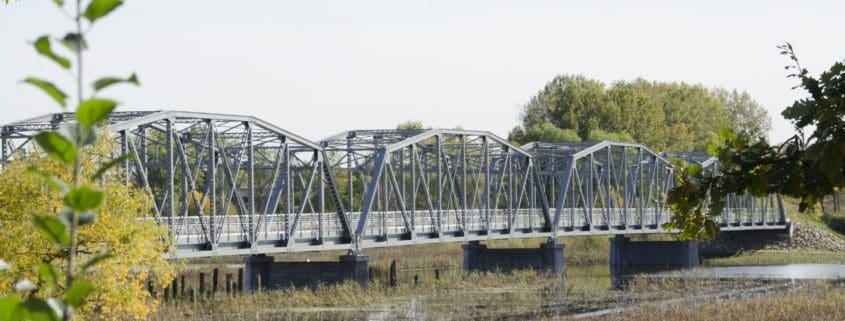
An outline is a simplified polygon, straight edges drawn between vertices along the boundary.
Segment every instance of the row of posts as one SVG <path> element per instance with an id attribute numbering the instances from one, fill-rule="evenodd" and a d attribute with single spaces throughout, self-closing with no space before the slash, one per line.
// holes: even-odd
<path id="1" fill-rule="evenodd" d="M 170 285 L 162 290 L 161 296 L 164 302 L 181 299 L 183 300 L 187 299 L 192 303 L 196 302 L 200 299 L 213 297 L 223 290 L 226 295 L 231 295 L 244 292 L 244 268 L 238 268 L 236 279 L 232 272 L 226 272 L 224 276 L 223 288 L 220 287 L 220 269 L 214 268 L 211 274 L 211 288 L 208 288 L 206 278 L 208 273 L 202 272 L 198 272 L 198 288 L 194 287 L 188 288 L 186 280 L 187 276 L 183 273 L 173 280 Z M 148 290 L 153 298 L 158 296 L 151 280 L 149 281 Z"/>
<path id="2" fill-rule="evenodd" d="M 396 260 L 392 260 L 389 266 L 388 273 L 388 279 L 387 279 L 389 287 L 396 287 L 398 284 L 398 277 L 397 273 L 398 269 Z M 434 280 L 440 280 L 441 276 L 441 269 L 435 267 L 434 272 Z M 415 274 L 413 277 L 413 285 L 419 285 L 420 281 L 419 275 Z M 370 270 L 370 281 L 374 283 L 373 272 L 372 267 Z"/>
<path id="3" fill-rule="evenodd" d="M 197 274 L 198 280 L 198 287 L 188 287 L 187 283 L 187 275 L 183 273 L 175 278 L 168 287 L 165 287 L 160 294 L 163 301 L 166 302 L 180 300 L 187 300 L 192 303 L 194 303 L 201 299 L 213 297 L 222 291 L 228 296 L 244 292 L 244 268 L 238 268 L 236 275 L 231 272 L 225 272 L 223 287 L 220 287 L 220 269 L 214 268 L 211 274 L 211 288 L 208 287 L 207 276 L 207 272 L 200 272 Z M 397 263 L 394 259 L 389 266 L 387 282 L 390 287 L 395 287 L 399 284 L 397 274 L 398 270 Z M 152 297 L 158 297 L 159 293 L 157 293 L 152 281 L 148 282 L 148 290 Z M 434 276 L 435 280 L 440 280 L 441 276 L 441 269 L 434 269 Z M 414 275 L 413 280 L 414 285 L 418 285 L 420 281 L 419 275 Z M 374 282 L 373 273 L 373 268 L 369 268 L 370 282 Z"/>

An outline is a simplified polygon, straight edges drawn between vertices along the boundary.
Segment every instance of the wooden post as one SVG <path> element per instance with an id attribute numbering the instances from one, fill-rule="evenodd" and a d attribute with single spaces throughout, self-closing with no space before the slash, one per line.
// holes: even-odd
<path id="1" fill-rule="evenodd" d="M 440 271 L 439 269 L 435 269 L 435 278 L 436 280 L 440 280 Z"/>
<path id="2" fill-rule="evenodd" d="M 233 286 L 232 281 L 233 283 L 232 276 L 233 277 L 232 273 L 226 273 L 225 276 L 225 290 L 227 294 L 231 294 L 232 290 L 233 290 Z"/>
<path id="3" fill-rule="evenodd" d="M 170 291 L 169 287 L 165 287 L 163 291 L 163 300 L 164 302 L 168 302 L 169 300 L 169 295 Z"/>
<path id="4" fill-rule="evenodd" d="M 186 275 L 182 274 L 180 277 L 180 290 L 179 292 L 181 297 L 185 296 L 187 294 L 186 291 Z"/>
<path id="5" fill-rule="evenodd" d="M 395 260 L 392 260 L 389 269 L 389 286 L 394 287 L 396 287 L 397 283 L 396 277 L 397 278 L 396 264 L 397 264 Z"/>
<path id="6" fill-rule="evenodd" d="M 172 294 L 172 296 L 174 300 L 179 297 L 178 294 L 178 283 L 176 278 L 174 278 L 171 284 Z"/>
<path id="7" fill-rule="evenodd" d="M 218 290 L 218 281 L 219 271 L 216 267 L 214 270 L 213 268 L 212 283 L 212 297 Z"/>
<path id="8" fill-rule="evenodd" d="M 243 268 L 239 268 L 238 270 L 237 283 L 238 281 L 237 287 L 239 292 L 243 292 L 244 290 L 244 270 Z"/>
<path id="9" fill-rule="evenodd" d="M 188 291 L 190 291 L 190 302 L 192 303 L 196 303 L 197 301 L 197 292 L 195 288 L 192 288 Z"/>
<path id="10" fill-rule="evenodd" d="M 415 286 L 419 284 L 419 279 L 418 274 L 415 274 L 414 277 L 414 284 Z"/>
<path id="11" fill-rule="evenodd" d="M 199 275 L 199 293 L 200 295 L 204 295 L 206 293 L 205 274 L 204 272 L 200 272 Z"/>

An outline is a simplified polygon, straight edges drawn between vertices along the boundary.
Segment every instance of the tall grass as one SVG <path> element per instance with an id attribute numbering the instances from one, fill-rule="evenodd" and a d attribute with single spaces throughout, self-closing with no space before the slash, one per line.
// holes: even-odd
<path id="1" fill-rule="evenodd" d="M 758 251 L 754 252 L 745 252 L 727 257 L 721 257 L 705 258 L 704 263 L 708 265 L 724 266 L 743 265 L 773 265 L 802 263 L 809 264 L 845 264 L 845 252 L 821 252 L 799 251 Z"/>

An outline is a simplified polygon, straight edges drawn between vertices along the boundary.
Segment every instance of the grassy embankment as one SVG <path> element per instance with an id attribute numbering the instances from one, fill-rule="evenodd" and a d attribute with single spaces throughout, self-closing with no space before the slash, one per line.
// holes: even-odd
<path id="1" fill-rule="evenodd" d="M 705 259 L 704 263 L 710 265 L 773 265 L 795 263 L 845 264 L 845 252 L 805 251 L 790 250 L 786 251 L 769 251 L 744 252 L 728 257 L 718 257 Z M 841 239 L 845 240 L 845 231 L 837 225 L 840 220 L 845 221 L 845 212 L 831 213 L 824 215 L 819 214 L 820 210 L 812 210 L 802 213 L 798 211 L 797 200 L 784 198 L 784 206 L 791 221 L 806 223 L 828 232 Z M 833 207 L 827 204 L 828 208 Z"/>

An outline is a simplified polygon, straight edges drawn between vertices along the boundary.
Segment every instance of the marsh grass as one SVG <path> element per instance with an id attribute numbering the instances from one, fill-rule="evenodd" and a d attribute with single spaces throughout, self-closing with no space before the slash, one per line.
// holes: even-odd
<path id="1" fill-rule="evenodd" d="M 754 252 L 743 252 L 727 257 L 712 257 L 703 259 L 706 265 L 724 266 L 743 265 L 769 265 L 792 264 L 845 264 L 845 253 L 841 252 L 821 252 L 799 251 L 756 251 Z"/>
<path id="2" fill-rule="evenodd" d="M 438 280 L 429 280 L 418 284 L 402 283 L 395 287 L 386 286 L 386 282 L 378 279 L 367 287 L 351 282 L 322 286 L 313 289 L 303 288 L 292 288 L 269 291 L 260 291 L 251 295 L 220 295 L 194 303 L 178 301 L 163 304 L 158 312 L 153 316 L 153 320 L 167 320 L 180 318 L 195 319 L 216 319 L 223 320 L 228 316 L 252 316 L 257 311 L 271 315 L 280 316 L 292 311 L 301 311 L 331 310 L 338 307 L 342 311 L 351 309 L 364 311 L 379 309 L 382 305 L 396 304 L 399 300 L 417 296 L 427 296 L 449 294 L 456 294 L 450 298 L 466 298 L 481 294 L 511 295 L 521 292 L 555 285 L 564 286 L 564 279 L 529 270 L 521 270 L 510 273 L 473 273 L 466 275 L 447 275 Z M 518 299 L 518 295 L 509 299 Z"/>

